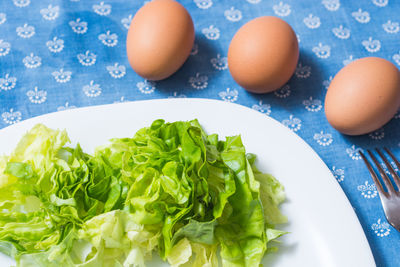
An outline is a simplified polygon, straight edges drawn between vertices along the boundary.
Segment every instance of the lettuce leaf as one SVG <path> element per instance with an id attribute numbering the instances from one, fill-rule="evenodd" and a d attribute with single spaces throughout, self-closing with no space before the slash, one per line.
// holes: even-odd
<path id="1" fill-rule="evenodd" d="M 67 146 L 69 139 L 65 131 L 53 130 L 39 124 L 30 130 L 21 140 L 12 154 L 0 158 L 0 251 L 15 258 L 18 266 L 131 266 L 144 267 L 154 251 L 173 266 L 219 266 L 218 254 L 223 266 L 258 266 L 266 252 L 270 250 L 269 243 L 286 233 L 275 228 L 276 224 L 285 223 L 288 219 L 279 211 L 279 206 L 285 199 L 284 188 L 273 176 L 261 173 L 255 166 L 255 155 L 247 154 L 240 136 L 227 137 L 223 142 L 216 134 L 207 135 L 197 120 L 168 123 L 162 120 L 156 120 L 148 127 L 140 129 L 133 137 L 112 139 L 108 145 L 98 147 L 93 155 L 85 154 L 79 144 L 74 148 Z"/>

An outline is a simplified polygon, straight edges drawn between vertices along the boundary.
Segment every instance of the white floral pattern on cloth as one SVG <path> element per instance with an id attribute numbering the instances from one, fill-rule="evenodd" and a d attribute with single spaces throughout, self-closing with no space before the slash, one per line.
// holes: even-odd
<path id="1" fill-rule="evenodd" d="M 210 61 L 213 67 L 218 70 L 224 70 L 228 68 L 228 64 L 227 57 L 221 57 L 220 53 L 219 55 L 218 53 L 216 58 L 211 58 L 211 60 Z"/>
<path id="2" fill-rule="evenodd" d="M 300 35 L 296 34 L 296 37 L 299 44 L 301 42 Z"/>
<path id="3" fill-rule="evenodd" d="M 269 104 L 264 104 L 262 100 L 260 100 L 258 104 L 254 104 L 251 108 L 262 113 L 266 115 L 270 115 L 271 113 L 271 105 Z"/>
<path id="4" fill-rule="evenodd" d="M 77 56 L 79 63 L 83 65 L 84 66 L 91 66 L 95 64 L 96 63 L 97 55 L 93 53 L 88 50 L 83 54 L 78 54 Z"/>
<path id="5" fill-rule="evenodd" d="M 342 168 L 337 168 L 336 166 L 332 166 L 332 173 L 338 182 L 343 182 L 345 178 L 345 170 Z"/>
<path id="6" fill-rule="evenodd" d="M 32 53 L 29 54 L 29 55 L 24 58 L 23 57 L 23 62 L 26 68 L 33 69 L 41 66 L 42 62 L 42 58 Z"/>
<path id="7" fill-rule="evenodd" d="M 4 13 L 0 13 L 0 25 L 6 22 L 7 19 L 7 15 Z"/>
<path id="8" fill-rule="evenodd" d="M 375 40 L 371 37 L 369 37 L 368 40 L 366 40 L 362 41 L 362 45 L 364 46 L 367 51 L 372 53 L 377 52 L 379 51 L 381 47 L 381 43 L 380 41 L 375 39 Z"/>
<path id="9" fill-rule="evenodd" d="M 370 20 L 370 15 L 367 11 L 363 11 L 361 8 L 356 11 L 352 12 L 351 14 L 354 18 L 354 19 L 360 23 L 364 24 L 369 22 Z"/>
<path id="10" fill-rule="evenodd" d="M 325 133 L 322 131 L 319 133 L 315 133 L 313 138 L 319 145 L 324 146 L 328 146 L 332 144 L 333 140 L 332 135 L 329 133 Z"/>
<path id="11" fill-rule="evenodd" d="M 320 27 L 321 23 L 320 18 L 311 14 L 310 14 L 305 18 L 303 20 L 304 24 L 309 28 L 312 29 L 316 29 Z"/>
<path id="12" fill-rule="evenodd" d="M 25 7 L 29 6 L 31 1 L 29 0 L 13 0 L 14 5 L 18 7 Z"/>
<path id="13" fill-rule="evenodd" d="M 279 89 L 275 91 L 274 90 L 274 95 L 279 98 L 285 98 L 289 97 L 291 93 L 290 86 L 291 85 L 287 84 L 285 85 Z"/>
<path id="14" fill-rule="evenodd" d="M 339 25 L 339 26 L 332 29 L 333 34 L 338 38 L 341 39 L 347 39 L 349 38 L 351 33 L 350 30 L 351 29 L 346 28 L 342 25 Z"/>
<path id="15" fill-rule="evenodd" d="M 112 47 L 116 46 L 118 42 L 118 38 L 117 34 L 113 33 L 110 33 L 110 31 L 106 31 L 108 32 L 99 35 L 98 38 L 105 46 Z"/>
<path id="16" fill-rule="evenodd" d="M 365 181 L 365 183 L 361 185 L 357 186 L 357 190 L 360 191 L 361 194 L 364 198 L 369 199 L 375 198 L 378 194 L 375 184 L 371 184 L 367 181 Z"/>
<path id="17" fill-rule="evenodd" d="M 289 16 L 291 12 L 291 6 L 288 4 L 281 2 L 277 3 L 279 4 L 273 5 L 273 10 L 276 15 L 283 17 Z"/>
<path id="18" fill-rule="evenodd" d="M 121 19 L 121 22 L 126 29 L 129 29 L 130 24 L 133 18 L 133 16 L 131 13 L 128 17 Z"/>
<path id="19" fill-rule="evenodd" d="M 20 26 L 16 28 L 17 35 L 22 38 L 26 39 L 30 38 L 35 35 L 35 27 L 26 23 L 22 26 Z"/>
<path id="20" fill-rule="evenodd" d="M 200 73 L 196 73 L 195 76 L 190 77 L 189 80 L 190 85 L 194 88 L 198 90 L 205 89 L 208 85 L 208 77 L 205 75 L 201 75 Z"/>
<path id="21" fill-rule="evenodd" d="M 333 78 L 332 76 L 331 77 L 330 75 L 328 79 L 323 81 L 322 84 L 323 85 L 325 89 L 329 89 L 328 88 Z"/>
<path id="22" fill-rule="evenodd" d="M 3 120 L 5 123 L 10 125 L 13 124 L 20 122 L 22 118 L 22 115 L 20 111 L 16 110 L 14 112 L 14 109 L 10 109 L 9 111 L 3 112 L 1 116 L 2 116 Z"/>
<path id="23" fill-rule="evenodd" d="M 34 90 L 29 90 L 26 94 L 31 102 L 35 104 L 40 104 L 45 102 L 47 98 L 47 92 L 43 90 L 38 90 L 38 87 L 34 87 Z"/>
<path id="24" fill-rule="evenodd" d="M 93 80 L 87 85 L 83 86 L 83 88 L 82 89 L 86 96 L 91 97 L 98 97 L 102 92 L 102 90 L 99 84 L 95 84 Z"/>
<path id="25" fill-rule="evenodd" d="M 206 9 L 210 8 L 213 4 L 212 0 L 194 0 L 195 3 L 198 8 L 202 9 Z"/>
<path id="26" fill-rule="evenodd" d="M 120 103 L 131 102 L 129 100 L 125 99 L 125 96 L 122 96 L 119 100 L 112 102 L 115 104 Z"/>
<path id="27" fill-rule="evenodd" d="M 138 82 L 136 85 L 140 92 L 144 94 L 150 94 L 154 92 L 156 88 L 156 83 L 151 81 L 145 80 L 144 81 Z"/>
<path id="28" fill-rule="evenodd" d="M 187 98 L 187 96 L 183 94 L 181 94 L 177 92 L 172 92 L 174 93 L 170 96 L 167 97 L 170 98 Z"/>
<path id="29" fill-rule="evenodd" d="M 60 39 L 59 39 L 56 37 L 53 38 L 53 39 L 46 42 L 46 45 L 50 51 L 50 52 L 55 53 L 61 52 L 63 50 L 64 46 L 64 40 Z"/>
<path id="30" fill-rule="evenodd" d="M 385 173 L 390 177 L 391 175 L 391 173 L 388 167 L 385 163 L 381 163 L 381 166 Z M 394 161 L 389 161 L 390 167 L 391 167 L 393 171 L 398 172 L 399 172 L 399 170 L 397 166 Z"/>
<path id="31" fill-rule="evenodd" d="M 353 55 L 348 55 L 350 56 L 342 61 L 342 62 L 344 66 L 348 65 L 350 63 L 355 60 L 357 59 L 353 58 Z"/>
<path id="32" fill-rule="evenodd" d="M 313 97 L 309 97 L 308 99 L 304 100 L 303 101 L 303 105 L 304 105 L 306 110 L 312 112 L 317 112 L 321 110 L 322 108 L 322 101 L 318 99 L 313 99 Z"/>
<path id="33" fill-rule="evenodd" d="M 299 131 L 301 129 L 302 123 L 301 119 L 297 118 L 292 115 L 290 115 L 289 118 L 282 121 L 282 124 L 291 130 L 295 132 Z"/>
<path id="34" fill-rule="evenodd" d="M 387 6 L 387 5 L 389 1 L 390 0 L 372 0 L 372 1 L 375 5 L 379 7 L 383 7 Z"/>
<path id="35" fill-rule="evenodd" d="M 322 4 L 324 5 L 327 10 L 332 11 L 337 11 L 340 7 L 340 1 L 338 0 L 322 0 Z"/>
<path id="36" fill-rule="evenodd" d="M 231 8 L 225 11 L 224 14 L 227 20 L 234 22 L 240 21 L 242 18 L 242 12 L 240 10 L 236 9 L 233 7 L 231 7 Z"/>
<path id="37" fill-rule="evenodd" d="M 2 90 L 7 91 L 12 89 L 16 86 L 17 78 L 12 76 L 9 76 L 11 75 L 7 73 L 4 77 L 0 78 L 0 90 Z"/>
<path id="38" fill-rule="evenodd" d="M 354 145 L 350 146 L 352 147 L 346 149 L 346 152 L 351 159 L 356 160 L 360 160 L 361 158 L 361 154 L 360 156 L 359 152 L 364 152 L 362 148 L 357 147 Z"/>
<path id="39" fill-rule="evenodd" d="M 11 49 L 11 45 L 10 43 L 5 41 L 1 39 L 0 40 L 0 56 L 5 56 L 9 53 Z"/>
<path id="40" fill-rule="evenodd" d="M 54 6 L 50 5 L 46 8 L 44 8 L 40 10 L 40 13 L 45 20 L 54 20 L 59 16 L 59 12 L 60 10 L 59 6 Z"/>
<path id="41" fill-rule="evenodd" d="M 295 75 L 299 78 L 305 79 L 306 78 L 310 77 L 311 73 L 311 67 L 306 65 L 304 67 L 301 62 L 300 62 L 297 67 L 295 71 Z"/>
<path id="42" fill-rule="evenodd" d="M 57 111 L 62 111 L 72 109 L 77 108 L 76 106 L 72 105 L 70 105 L 68 101 L 62 106 L 57 107 Z"/>
<path id="43" fill-rule="evenodd" d="M 400 66 L 400 51 L 398 54 L 394 54 L 393 57 L 392 57 L 395 62 Z M 0 49 L 0 56 L 1 54 L 1 47 Z M 1 43 L 1 39 L 0 41 Z"/>
<path id="44" fill-rule="evenodd" d="M 220 36 L 220 30 L 213 25 L 211 25 L 207 28 L 203 28 L 202 31 L 203 35 L 204 34 L 207 39 L 214 40 L 218 40 Z"/>
<path id="45" fill-rule="evenodd" d="M 68 23 L 73 31 L 74 32 L 78 34 L 85 34 L 87 32 L 88 28 L 88 23 L 85 21 L 81 21 L 80 17 L 75 20 L 73 20 Z"/>
<path id="46" fill-rule="evenodd" d="M 230 90 L 232 89 L 228 88 L 224 91 L 222 91 L 218 93 L 218 94 L 223 101 L 228 102 L 236 102 L 238 98 L 238 94 L 239 94 L 237 90 L 236 89 Z"/>
<path id="47" fill-rule="evenodd" d="M 122 65 L 119 65 L 119 63 L 115 63 L 115 64 L 111 66 L 107 66 L 106 68 L 111 76 L 112 77 L 118 79 L 124 77 L 126 73 L 126 67 Z"/>
<path id="48" fill-rule="evenodd" d="M 65 83 L 70 81 L 71 80 L 72 72 L 70 71 L 64 71 L 64 70 L 62 67 L 61 69 L 53 72 L 52 73 L 53 76 L 56 81 L 56 82 L 61 83 Z"/>
<path id="49" fill-rule="evenodd" d="M 379 237 L 385 237 L 389 235 L 391 230 L 390 227 L 389 223 L 387 223 L 385 219 L 378 219 L 377 222 L 372 224 L 371 227 L 375 234 Z"/>
<path id="50" fill-rule="evenodd" d="M 379 129 L 374 131 L 367 135 L 372 139 L 377 140 L 381 140 L 385 137 L 385 133 L 383 128 L 381 128 Z"/>
<path id="51" fill-rule="evenodd" d="M 105 2 L 101 2 L 98 4 L 96 4 L 92 6 L 94 12 L 101 16 L 106 16 L 110 14 L 112 9 L 111 5 L 107 4 L 103 3 Z"/>
<path id="52" fill-rule="evenodd" d="M 400 30 L 400 26 L 399 22 L 393 22 L 390 20 L 387 21 L 387 22 L 382 25 L 383 29 L 388 33 L 391 34 L 395 34 L 399 32 Z"/>
<path id="53" fill-rule="evenodd" d="M 313 47 L 312 50 L 316 55 L 317 57 L 325 59 L 329 57 L 331 52 L 331 47 L 328 45 L 323 45 L 322 43 L 318 43 L 318 45 Z"/>

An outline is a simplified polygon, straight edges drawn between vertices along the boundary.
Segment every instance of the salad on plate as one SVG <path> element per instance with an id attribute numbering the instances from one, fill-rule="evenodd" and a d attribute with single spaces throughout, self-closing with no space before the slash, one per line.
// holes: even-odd
<path id="1" fill-rule="evenodd" d="M 79 144 L 74 147 L 67 146 L 70 141 L 66 131 L 53 130 L 39 123 L 25 134 L 11 154 L 0 158 L 0 251 L 14 258 L 18 266 L 74 266 L 78 267 L 101 266 L 125 266 L 144 267 L 155 252 L 172 266 L 258 266 L 266 253 L 276 249 L 271 243 L 286 232 L 276 229 L 277 224 L 285 223 L 288 219 L 279 211 L 279 204 L 285 200 L 284 187 L 271 175 L 262 173 L 255 166 L 256 156 L 246 151 L 240 136 L 230 136 L 221 141 L 217 134 L 207 134 L 197 120 L 167 123 L 160 119 L 136 132 L 132 138 L 118 138 L 110 140 L 109 144 L 98 147 L 92 155 L 84 152 Z"/>

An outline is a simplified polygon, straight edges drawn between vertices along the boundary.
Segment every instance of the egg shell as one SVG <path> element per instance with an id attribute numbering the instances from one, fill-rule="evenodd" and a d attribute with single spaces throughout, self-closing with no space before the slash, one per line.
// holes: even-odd
<path id="1" fill-rule="evenodd" d="M 173 0 L 155 0 L 146 4 L 138 10 L 131 22 L 127 37 L 127 55 L 131 66 L 137 74 L 149 80 L 159 80 L 167 78 L 174 73 L 181 67 L 188 57 L 193 46 L 195 37 L 194 25 L 190 15 L 184 7 L 179 3 Z"/>
<path id="2" fill-rule="evenodd" d="M 367 57 L 352 62 L 340 70 L 336 75 L 329 86 L 325 100 L 325 113 L 328 121 L 334 128 L 343 133 L 349 135 L 361 135 L 378 129 L 388 122 L 396 113 L 400 105 L 400 73 L 394 64 L 384 59 L 376 57 Z"/>
<path id="3" fill-rule="evenodd" d="M 265 93 L 273 91 L 284 85 L 290 78 L 293 74 L 296 68 L 299 56 L 299 51 L 298 42 L 295 33 L 289 24 L 279 18 L 271 16 L 264 16 L 252 20 L 241 27 L 234 36 L 230 44 L 228 54 L 228 64 L 231 75 L 237 83 L 247 90 L 254 93 Z"/>

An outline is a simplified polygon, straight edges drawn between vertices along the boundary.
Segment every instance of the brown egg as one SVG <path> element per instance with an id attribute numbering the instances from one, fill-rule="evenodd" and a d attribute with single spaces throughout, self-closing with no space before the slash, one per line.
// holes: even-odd
<path id="1" fill-rule="evenodd" d="M 361 135 L 376 130 L 381 127 L 393 117 L 400 105 L 400 73 L 394 64 L 384 59 L 375 57 L 368 57 L 354 61 L 346 66 L 338 72 L 330 84 L 325 100 L 325 110 L 326 116 L 330 124 L 336 129 L 344 134 L 353 135 Z"/>
<path id="2" fill-rule="evenodd" d="M 284 85 L 290 78 L 293 74 L 296 68 L 299 56 L 299 51 L 298 42 L 295 33 L 289 24 L 279 18 L 270 16 L 263 16 L 255 19 L 247 23 L 239 29 L 233 38 L 230 44 L 228 54 L 228 64 L 230 72 L 236 82 L 248 91 L 255 93 L 265 93 L 273 91 Z"/>
<path id="3" fill-rule="evenodd" d="M 183 64 L 189 56 L 194 42 L 195 34 L 193 22 L 190 15 L 184 7 L 176 1 L 170 0 L 153 0 L 142 7 L 135 15 L 131 22 L 127 37 L 127 53 L 130 64 L 137 74 L 149 80 L 159 80 L 167 78 L 178 70 Z"/>

